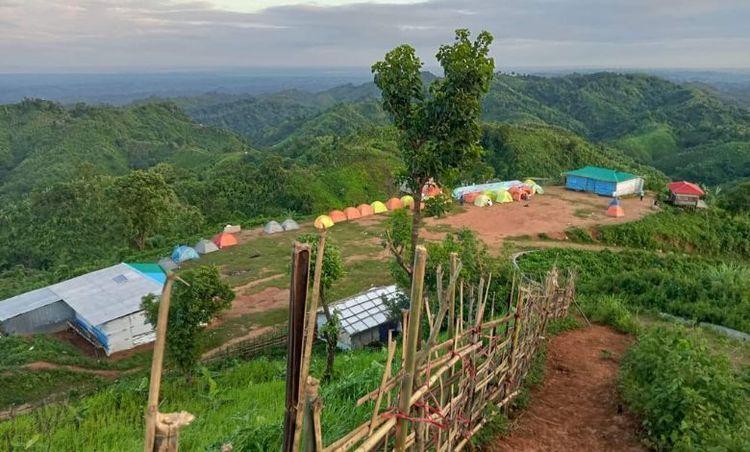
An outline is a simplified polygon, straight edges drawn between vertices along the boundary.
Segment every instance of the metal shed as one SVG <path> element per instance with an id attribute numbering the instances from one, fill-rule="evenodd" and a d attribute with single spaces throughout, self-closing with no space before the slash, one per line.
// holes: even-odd
<path id="1" fill-rule="evenodd" d="M 351 297 L 336 302 L 332 309 L 338 313 L 343 331 L 339 336 L 338 347 L 347 350 L 360 348 L 371 343 L 379 341 L 383 342 L 387 340 L 388 329 L 396 329 L 396 324 L 389 319 L 389 312 L 385 300 L 393 301 L 403 296 L 403 292 L 395 285 L 376 287 Z M 326 318 L 324 312 L 320 309 L 317 316 L 317 325 L 319 329 L 326 324 Z"/>
<path id="2" fill-rule="evenodd" d="M 600 167 L 590 166 L 563 173 L 566 179 L 566 188 L 573 190 L 592 192 L 600 195 L 612 197 L 618 197 L 637 194 L 643 190 L 644 186 L 644 181 L 641 177 L 628 173 Z"/>
<path id="3" fill-rule="evenodd" d="M 16 296 L 0 302 L 0 322 L 6 332 L 18 334 L 43 333 L 65 329 L 69 323 L 75 326 L 84 337 L 100 346 L 109 354 L 155 340 L 153 328 L 147 323 L 141 307 L 142 297 L 149 294 L 160 295 L 162 288 L 161 283 L 127 264 L 121 263 L 116 265 Z"/>

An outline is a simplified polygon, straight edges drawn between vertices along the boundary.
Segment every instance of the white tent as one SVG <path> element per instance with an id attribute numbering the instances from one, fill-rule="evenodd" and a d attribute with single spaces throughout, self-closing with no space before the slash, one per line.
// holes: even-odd
<path id="1" fill-rule="evenodd" d="M 177 269 L 180 266 L 170 257 L 164 257 L 158 261 L 158 264 L 165 272 Z"/>
<path id="2" fill-rule="evenodd" d="M 286 219 L 281 225 L 284 231 L 296 230 L 300 229 L 300 227 L 298 223 L 292 219 Z"/>
<path id="3" fill-rule="evenodd" d="M 273 234 L 281 232 L 285 231 L 284 230 L 284 228 L 277 222 L 272 220 L 267 223 L 264 227 L 264 232 L 267 234 Z"/>
<path id="4" fill-rule="evenodd" d="M 207 239 L 203 239 L 196 243 L 194 249 L 200 254 L 207 254 L 220 250 L 215 243 Z"/>

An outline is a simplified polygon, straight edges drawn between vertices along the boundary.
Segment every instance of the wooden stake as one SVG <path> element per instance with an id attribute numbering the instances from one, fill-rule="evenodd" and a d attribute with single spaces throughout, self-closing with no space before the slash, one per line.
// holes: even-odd
<path id="1" fill-rule="evenodd" d="M 417 245 L 413 270 L 410 304 L 409 327 L 407 341 L 404 346 L 406 349 L 404 370 L 401 391 L 399 397 L 399 411 L 404 415 L 408 416 L 411 410 L 411 400 L 413 389 L 417 347 L 419 336 L 419 326 L 421 314 L 422 300 L 427 252 L 425 246 Z M 400 452 L 405 450 L 405 446 L 408 433 L 409 422 L 405 419 L 399 419 L 397 425 L 395 449 Z"/>
<path id="2" fill-rule="evenodd" d="M 173 287 L 175 276 L 171 271 L 168 271 L 165 285 L 163 289 L 159 304 L 159 308 L 157 317 L 156 336 L 152 360 L 150 379 L 148 402 L 145 417 L 146 424 L 145 431 L 144 452 L 152 452 L 154 447 L 157 423 L 159 396 L 162 373 L 164 353 L 165 347 L 172 287 Z"/>
<path id="3" fill-rule="evenodd" d="M 312 377 L 308 377 L 306 387 L 306 403 L 304 412 L 305 452 L 322 452 L 323 448 L 322 443 L 322 437 L 319 414 L 320 412 L 319 385 L 319 381 Z"/>
<path id="4" fill-rule="evenodd" d="M 373 411 L 373 415 L 371 419 L 369 430 L 369 434 L 371 434 L 376 426 L 376 422 L 383 396 L 386 391 L 386 384 L 391 375 L 391 368 L 396 349 L 396 343 L 393 339 L 391 330 L 388 331 L 388 354 L 386 364 L 381 381 L 380 387 Z"/>

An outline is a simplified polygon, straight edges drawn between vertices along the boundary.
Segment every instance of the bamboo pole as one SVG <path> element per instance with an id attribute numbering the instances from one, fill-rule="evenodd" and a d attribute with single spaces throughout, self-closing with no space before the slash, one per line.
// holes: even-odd
<path id="1" fill-rule="evenodd" d="M 153 353 L 150 380 L 148 402 L 145 417 L 146 424 L 145 429 L 144 452 L 153 452 L 157 425 L 158 406 L 164 354 L 172 289 L 175 277 L 174 273 L 168 270 L 166 282 L 161 295 L 157 317 L 156 338 Z"/>
<path id="2" fill-rule="evenodd" d="M 456 311 L 455 298 L 456 298 L 455 283 L 451 286 L 449 285 L 448 299 L 449 305 L 449 314 L 448 336 L 453 336 L 456 314 L 455 309 Z M 458 254 L 455 251 L 450 254 L 450 279 L 452 280 L 457 279 Z"/>
<path id="3" fill-rule="evenodd" d="M 373 415 L 371 419 L 369 430 L 369 434 L 371 434 L 376 426 L 376 422 L 383 396 L 386 391 L 385 387 L 390 376 L 392 363 L 396 349 L 396 343 L 392 337 L 392 331 L 389 330 L 388 337 L 388 354 L 386 364 L 381 381 L 381 383 L 373 411 Z"/>
<path id="4" fill-rule="evenodd" d="M 407 341 L 404 346 L 406 349 L 404 371 L 399 399 L 399 412 L 408 417 L 410 411 L 414 380 L 417 347 L 419 336 L 419 326 L 421 314 L 422 301 L 427 252 L 425 246 L 417 245 L 413 270 L 410 303 L 409 327 Z M 407 419 L 400 419 L 397 425 L 395 449 L 400 452 L 405 450 L 405 445 L 408 434 L 408 427 L 409 423 Z"/>
<path id="5" fill-rule="evenodd" d="M 305 452 L 322 452 L 322 441 L 320 425 L 316 421 L 316 417 L 315 412 L 319 410 L 320 401 L 319 396 L 319 381 L 312 377 L 308 377 L 306 387 L 306 397 L 304 414 Z"/>
<path id="6" fill-rule="evenodd" d="M 321 278 L 325 248 L 326 236 L 326 229 L 321 232 L 317 250 L 312 295 L 307 311 L 307 316 L 304 328 L 304 344 L 299 381 L 299 395 L 293 443 L 293 449 L 298 451 L 301 435 L 301 428 L 303 417 L 303 409 L 304 400 L 302 396 L 305 392 L 305 387 L 309 373 L 311 356 L 317 318 L 317 308 L 320 296 L 320 292 Z"/>

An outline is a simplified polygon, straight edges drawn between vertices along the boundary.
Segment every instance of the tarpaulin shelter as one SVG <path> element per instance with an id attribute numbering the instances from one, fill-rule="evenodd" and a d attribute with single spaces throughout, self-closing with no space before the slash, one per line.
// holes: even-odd
<path id="1" fill-rule="evenodd" d="M 200 257 L 196 250 L 194 248 L 184 245 L 175 246 L 171 255 L 172 260 L 178 264 L 180 264 L 185 261 L 199 259 Z"/>
<path id="2" fill-rule="evenodd" d="M 498 203 L 512 203 L 513 199 L 510 193 L 506 190 L 498 190 L 495 194 L 495 201 Z"/>
<path id="3" fill-rule="evenodd" d="M 523 183 L 530 186 L 537 185 L 537 183 L 533 180 L 529 178 L 530 179 L 526 179 Z"/>
<path id="4" fill-rule="evenodd" d="M 490 197 L 484 194 L 480 194 L 474 201 L 474 205 L 476 206 L 483 207 L 488 206 L 492 204 Z"/>
<path id="5" fill-rule="evenodd" d="M 385 204 L 380 201 L 375 201 L 369 205 L 372 207 L 374 213 L 376 214 L 383 213 L 388 211 L 388 209 Z"/>
<path id="6" fill-rule="evenodd" d="M 394 197 L 390 199 L 386 202 L 386 206 L 388 210 L 395 210 L 403 208 L 404 206 L 402 202 L 399 198 Z"/>
<path id="7" fill-rule="evenodd" d="M 337 223 L 342 222 L 347 220 L 347 218 L 344 212 L 340 210 L 331 210 L 328 215 L 334 223 Z"/>
<path id="8" fill-rule="evenodd" d="M 218 251 L 219 249 L 215 243 L 209 240 L 205 239 L 201 239 L 193 248 L 200 254 L 207 254 Z"/>
<path id="9" fill-rule="evenodd" d="M 361 205 L 357 206 L 357 210 L 359 210 L 361 218 L 362 217 L 370 216 L 375 213 L 371 205 L 367 204 L 359 204 Z"/>
<path id="10" fill-rule="evenodd" d="M 265 234 L 269 235 L 279 233 L 284 231 L 284 228 L 277 221 L 273 220 L 271 220 L 265 224 L 263 229 Z"/>
<path id="11" fill-rule="evenodd" d="M 318 229 L 326 229 L 332 227 L 334 224 L 333 220 L 327 215 L 320 215 L 315 219 L 314 223 L 314 227 Z"/>
<path id="12" fill-rule="evenodd" d="M 343 210 L 347 220 L 351 220 L 360 218 L 362 216 L 361 215 L 358 209 L 354 207 L 347 207 L 347 208 Z"/>
<path id="13" fill-rule="evenodd" d="M 414 204 L 414 198 L 410 195 L 405 195 L 400 198 L 403 206 L 409 208 L 413 208 Z"/>
<path id="14" fill-rule="evenodd" d="M 631 195 L 639 193 L 643 190 L 644 181 L 641 177 L 628 173 L 600 167 L 590 166 L 563 173 L 566 179 L 566 188 L 573 190 L 593 192 L 600 195 L 612 197 Z"/>
<path id="15" fill-rule="evenodd" d="M 213 242 L 216 244 L 219 249 L 223 249 L 229 247 L 234 246 L 238 244 L 238 242 L 235 236 L 231 234 L 225 233 L 220 233 L 213 238 Z"/>
<path id="16" fill-rule="evenodd" d="M 223 232 L 234 234 L 241 232 L 241 226 L 239 225 L 235 225 L 227 224 L 224 228 Z"/>
<path id="17" fill-rule="evenodd" d="M 284 231 L 298 230 L 300 227 L 298 223 L 294 220 L 290 218 L 282 222 L 281 225 Z"/>
<path id="18" fill-rule="evenodd" d="M 465 201 L 467 200 L 464 195 L 471 193 L 480 193 L 489 190 L 494 191 L 501 190 L 507 190 L 515 186 L 522 185 L 521 181 L 515 180 L 510 181 L 494 182 L 493 183 L 481 184 L 464 186 L 456 188 L 451 192 L 454 199 L 460 199 L 463 195 Z"/>

